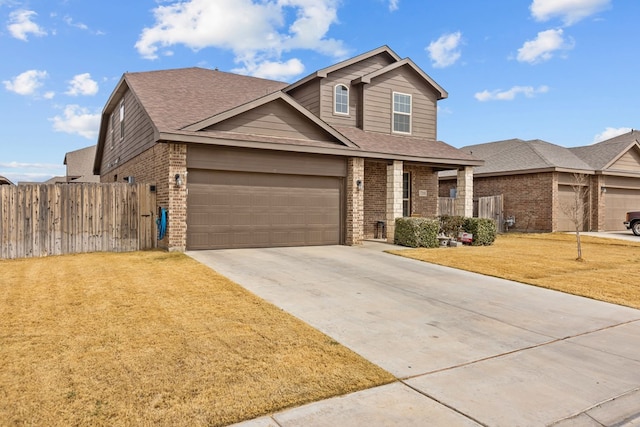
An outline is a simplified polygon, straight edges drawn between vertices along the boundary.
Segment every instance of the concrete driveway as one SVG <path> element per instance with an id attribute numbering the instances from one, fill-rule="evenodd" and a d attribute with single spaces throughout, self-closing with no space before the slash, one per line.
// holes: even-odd
<path id="1" fill-rule="evenodd" d="M 296 408 L 248 422 L 242 426 L 355 426 L 368 424 L 372 426 L 402 425 L 563 426 L 640 426 L 640 311 L 579 297 L 394 256 L 382 251 L 395 247 L 381 243 L 367 242 L 361 247 L 340 246 L 206 251 L 188 252 L 191 256 L 311 325 L 393 374 L 400 380 L 396 383 Z"/>

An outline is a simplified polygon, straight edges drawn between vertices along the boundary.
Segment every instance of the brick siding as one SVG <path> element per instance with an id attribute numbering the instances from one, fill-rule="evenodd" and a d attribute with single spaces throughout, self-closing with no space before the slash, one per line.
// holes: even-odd
<path id="1" fill-rule="evenodd" d="M 549 232 L 555 229 L 557 220 L 553 214 L 559 212 L 557 190 L 557 174 L 550 172 L 542 173 L 489 177 L 474 177 L 474 199 L 481 197 L 503 195 L 504 217 L 514 216 L 516 220 L 515 226 L 511 230 L 526 232 Z M 439 197 L 449 197 L 451 188 L 456 188 L 457 182 L 456 178 L 440 181 Z"/>
<path id="2" fill-rule="evenodd" d="M 361 244 L 364 237 L 364 231 L 363 227 L 364 221 L 364 190 L 357 189 L 357 181 L 360 180 L 364 182 L 364 176 L 365 170 L 364 163 L 364 159 L 360 158 L 349 158 L 347 162 L 346 195 L 346 212 L 346 228 L 345 245 L 356 245 Z"/>
<path id="3" fill-rule="evenodd" d="M 364 165 L 364 174 L 365 178 L 364 193 L 364 239 L 372 239 L 375 237 L 375 228 L 378 221 L 386 221 L 386 187 L 387 163 L 365 160 Z"/>
<path id="4" fill-rule="evenodd" d="M 165 238 L 158 242 L 158 247 L 170 250 L 185 250 L 186 244 L 186 144 L 156 144 L 131 160 L 122 164 L 108 173 L 101 176 L 101 182 L 121 182 L 128 176 L 133 177 L 137 183 L 149 183 L 156 186 L 156 213 L 158 207 L 167 208 L 169 221 Z M 183 178 L 184 186 L 178 189 L 175 185 L 175 173 L 180 173 Z"/>

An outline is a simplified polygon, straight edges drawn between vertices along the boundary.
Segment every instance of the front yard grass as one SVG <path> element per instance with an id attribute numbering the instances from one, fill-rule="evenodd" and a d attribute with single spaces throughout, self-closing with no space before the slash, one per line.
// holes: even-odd
<path id="1" fill-rule="evenodd" d="M 556 233 L 552 234 L 501 234 L 492 246 L 466 246 L 458 248 L 412 249 L 389 252 L 399 255 L 424 261 L 520 282 L 635 308 L 640 308 L 640 243 L 581 235 L 584 262 L 577 261 L 576 239 L 574 234 Z"/>
<path id="2" fill-rule="evenodd" d="M 100 425 L 207 426 L 225 425 L 289 407 L 394 381 L 394 377 L 311 327 L 252 294 L 183 254 L 153 251 L 121 254 L 101 253 L 0 261 L 0 425 Z"/>

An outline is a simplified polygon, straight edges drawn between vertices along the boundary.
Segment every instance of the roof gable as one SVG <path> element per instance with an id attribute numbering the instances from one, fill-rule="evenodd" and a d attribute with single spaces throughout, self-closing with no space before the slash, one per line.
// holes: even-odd
<path id="1" fill-rule="evenodd" d="M 244 116 L 251 120 L 256 120 L 259 116 L 270 115 L 273 125 L 276 121 L 283 127 L 287 127 L 292 134 L 296 133 L 303 135 L 310 133 L 316 136 L 325 135 L 324 139 L 335 141 L 350 147 L 355 146 L 352 142 L 316 116 L 307 110 L 289 96 L 280 91 L 270 94 L 185 127 L 183 130 L 190 131 L 221 130 L 231 130 L 248 120 Z M 289 116 L 297 116 L 297 120 L 293 122 L 288 122 L 272 113 L 278 111 L 283 113 L 283 107 L 289 110 Z M 260 128 L 255 126 L 253 133 L 268 136 L 275 136 L 273 126 Z M 233 119 L 234 124 L 228 124 Z M 228 127 L 222 125 L 227 122 Z"/>
<path id="2" fill-rule="evenodd" d="M 612 161 L 606 168 L 606 170 L 614 170 L 619 171 L 640 173 L 640 144 L 636 142 L 630 146 L 627 151 L 623 152 L 620 156 Z"/>
<path id="3" fill-rule="evenodd" d="M 329 74 L 370 58 L 379 55 L 387 57 L 389 61 L 394 62 L 400 61 L 401 59 L 395 52 L 385 45 L 370 51 L 330 66 L 319 70 L 295 82 L 283 89 L 284 93 L 288 91 L 303 85 L 313 80 L 321 78 L 326 78 Z"/>
<path id="4" fill-rule="evenodd" d="M 421 69 L 409 58 L 405 58 L 405 59 L 398 61 L 387 66 L 356 79 L 351 83 L 356 84 L 369 84 L 374 79 L 380 76 L 402 67 L 408 67 L 416 73 L 438 93 L 438 99 L 443 99 L 448 97 L 448 93 L 428 75 Z"/>
<path id="5" fill-rule="evenodd" d="M 591 165 L 594 170 L 604 170 L 610 167 L 622 156 L 630 150 L 633 146 L 637 146 L 640 139 L 640 131 L 632 130 L 632 131 L 598 143 L 587 146 L 571 148 L 570 150 L 586 162 Z"/>

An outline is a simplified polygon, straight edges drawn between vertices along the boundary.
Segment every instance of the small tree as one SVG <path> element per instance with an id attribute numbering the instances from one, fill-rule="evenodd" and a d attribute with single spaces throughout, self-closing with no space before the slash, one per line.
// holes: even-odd
<path id="1" fill-rule="evenodd" d="M 577 261 L 583 261 L 581 243 L 580 232 L 584 227 L 585 212 L 588 212 L 588 201 L 586 201 L 589 190 L 589 177 L 587 174 L 573 173 L 574 184 L 572 184 L 573 196 L 571 202 L 561 203 L 560 208 L 565 215 L 571 220 L 574 225 L 576 233 L 577 253 Z"/>

